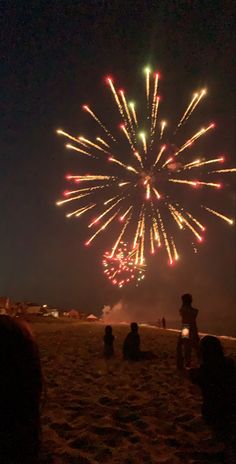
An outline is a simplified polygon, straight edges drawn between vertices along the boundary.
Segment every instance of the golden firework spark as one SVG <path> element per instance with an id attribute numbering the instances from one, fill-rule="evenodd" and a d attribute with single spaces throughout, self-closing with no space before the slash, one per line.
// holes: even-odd
<path id="1" fill-rule="evenodd" d="M 167 122 L 166 124 L 166 121 L 162 121 L 161 124 L 160 139 L 161 140 L 163 136 L 164 130 L 166 126 Z"/>
<path id="2" fill-rule="evenodd" d="M 166 145 L 163 145 L 160 149 L 160 150 L 157 155 L 156 159 L 153 165 L 154 168 L 160 160 L 161 157 L 163 153 L 166 148 Z"/>
<path id="3" fill-rule="evenodd" d="M 120 93 L 125 110 L 127 117 L 128 121 L 131 131 L 133 134 L 134 135 L 135 135 L 134 126 L 133 128 L 133 123 L 129 109 L 125 96 L 124 91 L 122 90 L 120 90 Z"/>
<path id="4" fill-rule="evenodd" d="M 144 153 L 147 154 L 147 147 L 146 134 L 143 132 L 141 132 L 140 135 L 141 141 L 142 139 Z"/>
<path id="5" fill-rule="evenodd" d="M 88 226 L 88 228 L 89 228 L 98 223 L 100 220 L 102 218 L 109 212 L 118 204 L 125 198 L 123 197 L 119 199 L 116 202 L 108 208 L 102 213 L 91 222 Z"/>
<path id="6" fill-rule="evenodd" d="M 191 146 L 196 140 L 207 132 L 215 127 L 214 123 L 211 123 L 210 125 L 205 128 L 200 129 L 200 130 L 185 142 L 175 154 L 175 156 L 179 155 L 182 152 L 187 148 Z"/>
<path id="7" fill-rule="evenodd" d="M 223 162 L 224 160 L 223 156 L 218 158 L 212 159 L 204 161 L 196 160 L 195 161 L 184 166 L 185 170 L 186 168 L 189 169 L 197 168 L 199 167 L 218 162 Z"/>
<path id="8" fill-rule="evenodd" d="M 231 168 L 227 169 L 223 169 L 214 171 L 211 172 L 214 173 L 229 173 L 236 172 L 236 168 Z"/>
<path id="9" fill-rule="evenodd" d="M 133 118 L 136 125 L 137 126 L 138 126 L 138 122 L 136 113 L 135 109 L 135 105 L 134 102 L 130 102 L 129 104 L 130 106 Z"/>
<path id="10" fill-rule="evenodd" d="M 114 141 L 116 141 L 116 139 L 114 137 L 104 125 L 96 115 L 89 107 L 88 105 L 83 105 L 83 107 L 82 108 L 90 114 L 93 118 L 100 126 L 110 138 Z"/>
<path id="11" fill-rule="evenodd" d="M 190 103 L 184 113 L 177 127 L 177 129 L 187 121 L 193 112 L 194 110 L 201 100 L 206 94 L 206 89 L 201 89 L 203 90 L 199 93 L 197 92 L 193 94 L 193 97 Z"/>
<path id="12" fill-rule="evenodd" d="M 120 218 L 121 222 L 123 221 L 128 214 L 133 208 L 133 206 L 131 205 Z"/>
<path id="13" fill-rule="evenodd" d="M 97 142 L 98 141 L 108 148 L 110 148 L 109 144 L 101 138 L 100 137 L 96 137 Z"/>
<path id="14" fill-rule="evenodd" d="M 83 207 L 72 212 L 67 214 L 66 217 L 69 218 L 74 215 L 77 217 L 81 216 L 83 214 L 91 209 L 96 206 L 96 203 L 93 204 L 86 207 Z"/>
<path id="15" fill-rule="evenodd" d="M 214 210 L 205 206 L 203 206 L 205 209 L 214 215 L 220 218 L 229 224 L 232 225 L 234 224 L 234 220 Z"/>
<path id="16" fill-rule="evenodd" d="M 147 67 L 145 68 L 146 80 L 146 93 L 147 103 L 149 103 L 150 87 L 150 77 L 151 71 L 149 67 Z"/>
<path id="17" fill-rule="evenodd" d="M 70 144 L 66 144 L 66 148 L 69 149 L 76 151 L 82 154 L 84 154 L 92 158 L 96 158 L 92 155 L 91 154 L 91 153 L 85 151 L 78 147 L 76 147 Z"/>

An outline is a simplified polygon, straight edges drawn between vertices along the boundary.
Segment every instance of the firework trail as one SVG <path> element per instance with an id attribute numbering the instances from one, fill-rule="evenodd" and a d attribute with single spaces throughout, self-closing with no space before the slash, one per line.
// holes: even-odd
<path id="1" fill-rule="evenodd" d="M 168 263 L 172 265 L 180 259 L 177 243 L 179 232 L 187 234 L 198 243 L 203 241 L 205 231 L 204 216 L 209 214 L 233 226 L 234 220 L 210 205 L 199 204 L 198 213 L 195 202 L 191 211 L 191 201 L 196 191 L 207 189 L 208 201 L 211 193 L 224 187 L 219 175 L 236 172 L 236 167 L 225 168 L 219 167 L 225 160 L 223 155 L 210 156 L 196 154 L 195 145 L 199 139 L 214 129 L 214 123 L 208 123 L 190 135 L 187 130 L 188 121 L 206 94 L 205 89 L 195 92 L 191 100 L 176 126 L 170 134 L 170 125 L 164 120 L 159 120 L 160 107 L 159 84 L 159 72 L 152 73 L 151 68 L 145 68 L 145 107 L 137 111 L 135 101 L 129 101 L 124 90 L 117 90 L 114 79 L 109 76 L 106 81 L 119 118 L 114 131 L 87 105 L 83 105 L 83 109 L 94 121 L 102 132 L 93 140 L 88 136 L 77 137 L 59 128 L 57 133 L 70 141 L 65 146 L 84 160 L 91 174 L 76 174 L 65 177 L 75 187 L 64 192 L 64 198 L 57 202 L 57 206 L 66 205 L 75 207 L 66 214 L 67 218 L 89 215 L 88 230 L 92 232 L 84 245 L 89 246 L 96 238 L 109 229 L 113 240 L 110 251 L 104 257 L 107 277 L 123 287 L 129 277 L 123 279 L 117 278 L 117 273 L 122 274 L 121 268 L 128 265 L 129 273 L 135 272 L 131 279 L 137 280 L 136 268 L 146 266 L 147 256 L 159 253 L 159 248 L 163 247 L 166 251 Z M 115 271 L 109 272 L 116 261 Z M 124 264 L 121 255 L 129 262 Z M 124 247 L 129 250 L 125 256 Z M 95 210 L 96 216 L 90 217 Z M 128 244 L 124 245 L 124 238 Z"/>

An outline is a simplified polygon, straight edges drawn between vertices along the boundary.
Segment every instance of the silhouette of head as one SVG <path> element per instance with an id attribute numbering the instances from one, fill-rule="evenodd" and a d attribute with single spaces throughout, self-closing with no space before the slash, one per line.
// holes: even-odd
<path id="1" fill-rule="evenodd" d="M 136 322 L 132 322 L 130 326 L 131 330 L 133 333 L 137 333 L 138 331 L 138 324 Z"/>
<path id="2" fill-rule="evenodd" d="M 39 442 L 40 420 L 40 414 L 39 410 L 42 385 L 42 380 L 40 362 L 37 346 L 28 327 L 21 324 L 9 316 L 5 315 L 0 315 L 0 375 L 1 379 L 0 386 L 0 409 L 1 413 L 0 424 L 0 455 L 6 459 L 6 462 L 14 462 L 17 455 L 17 462 L 23 462 L 26 464 L 36 462 L 36 458 Z"/>
<path id="3" fill-rule="evenodd" d="M 105 332 L 107 335 L 111 335 L 112 333 L 112 327 L 109 325 L 108 324 L 105 328 Z"/>
<path id="4" fill-rule="evenodd" d="M 223 360 L 224 356 L 223 349 L 220 340 L 216 337 L 208 335 L 202 338 L 200 342 L 200 346 L 202 357 L 203 364 L 213 365 L 218 364 Z"/>
<path id="5" fill-rule="evenodd" d="M 187 293 L 185 294 L 183 294 L 181 298 L 182 298 L 182 301 L 183 305 L 191 305 L 192 301 L 192 295 Z"/>

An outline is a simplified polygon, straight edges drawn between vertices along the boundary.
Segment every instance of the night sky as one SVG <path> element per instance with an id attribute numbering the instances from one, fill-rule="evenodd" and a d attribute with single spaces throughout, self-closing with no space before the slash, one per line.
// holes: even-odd
<path id="1" fill-rule="evenodd" d="M 0 230 L 1 258 L 0 294 L 9 296 L 14 300 L 28 300 L 98 313 L 104 304 L 114 303 L 123 298 L 144 308 L 148 319 L 156 312 L 174 318 L 179 306 L 179 295 L 187 291 L 193 293 L 195 304 L 201 309 L 202 320 L 225 326 L 235 323 L 236 295 L 235 287 L 236 271 L 236 244 L 235 229 L 209 215 L 207 221 L 207 236 L 197 255 L 185 242 L 181 244 L 182 252 L 181 260 L 173 270 L 166 265 L 166 257 L 162 255 L 151 262 L 144 285 L 136 290 L 117 291 L 102 277 L 101 256 L 110 234 L 103 236 L 88 249 L 83 246 L 87 230 L 87 218 L 67 221 L 65 217 L 66 208 L 56 208 L 55 203 L 66 186 L 64 174 L 78 170 L 79 164 L 78 158 L 65 150 L 63 139 L 54 133 L 58 126 L 75 134 L 98 135 L 87 116 L 81 110 L 81 104 L 88 103 L 109 119 L 114 108 L 115 124 L 121 122 L 105 84 L 104 77 L 110 73 L 135 99 L 143 82 L 143 68 L 147 64 L 161 72 L 161 90 L 163 110 L 169 121 L 177 121 L 194 90 L 205 86 L 209 89 L 207 98 L 193 117 L 193 128 L 197 129 L 213 120 L 217 123 L 215 133 L 204 138 L 204 152 L 214 155 L 225 154 L 229 165 L 236 166 L 235 133 L 235 41 L 234 20 L 236 12 L 232 2 L 174 1 L 119 1 L 27 2 L 21 1 L 2 2 L 3 23 L 2 28 L 2 50 L 3 60 L 1 86 L 2 92 L 0 170 L 1 214 Z M 213 205 L 230 216 L 235 216 L 236 201 L 234 175 L 224 176 L 226 187 L 210 197 Z"/>

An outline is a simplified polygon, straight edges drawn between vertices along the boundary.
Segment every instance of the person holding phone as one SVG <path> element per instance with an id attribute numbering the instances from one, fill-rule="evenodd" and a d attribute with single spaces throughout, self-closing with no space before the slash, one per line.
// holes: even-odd
<path id="1" fill-rule="evenodd" d="M 197 356 L 199 359 L 199 338 L 196 320 L 198 315 L 198 309 L 192 307 L 192 295 L 187 293 L 181 296 L 182 301 L 182 305 L 179 311 L 180 313 L 182 326 L 177 345 L 177 365 L 178 369 L 182 369 L 185 367 L 190 367 L 191 363 L 191 358 L 192 348 L 196 351 Z"/>

